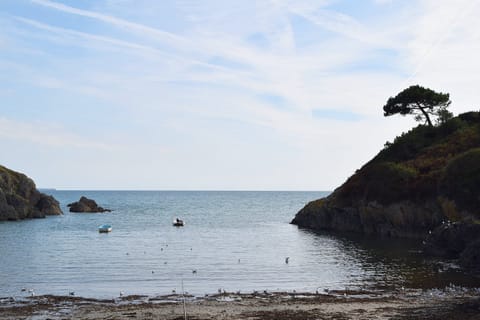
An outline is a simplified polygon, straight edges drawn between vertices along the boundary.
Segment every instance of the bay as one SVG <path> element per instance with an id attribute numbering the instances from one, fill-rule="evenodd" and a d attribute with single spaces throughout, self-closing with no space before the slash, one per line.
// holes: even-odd
<path id="1" fill-rule="evenodd" d="M 294 215 L 309 201 L 328 195 L 327 192 L 172 191 L 60 191 L 48 191 L 60 201 L 64 215 L 32 220 L 0 223 L 0 296 L 16 296 L 28 293 L 28 289 L 34 289 L 36 294 L 48 294 L 65 295 L 71 292 L 84 297 L 109 298 L 124 294 L 162 295 L 181 291 L 182 280 L 186 291 L 196 296 L 225 290 L 231 292 L 251 292 L 255 290 L 313 292 L 317 290 L 337 290 L 378 287 L 396 288 L 401 286 L 431 288 L 453 285 L 468 286 L 480 286 L 477 279 L 472 279 L 454 266 L 445 265 L 438 261 L 425 259 L 420 253 L 419 241 L 393 240 L 380 241 L 361 237 L 343 237 L 303 230 L 289 224 Z M 67 204 L 78 200 L 82 196 L 95 199 L 99 205 L 114 210 L 110 213 L 69 213 Z M 113 232 L 106 234 L 99 233 L 97 227 L 102 224 L 112 224 Z M 172 222 L 177 216 L 187 222 L 183 228 L 172 227 Z"/>

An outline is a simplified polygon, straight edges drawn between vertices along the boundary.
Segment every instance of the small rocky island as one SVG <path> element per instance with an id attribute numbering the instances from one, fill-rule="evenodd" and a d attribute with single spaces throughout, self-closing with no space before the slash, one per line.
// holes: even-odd
<path id="1" fill-rule="evenodd" d="M 98 205 L 94 200 L 86 198 L 87 197 L 82 196 L 79 201 L 68 204 L 68 205 L 70 212 L 75 212 L 96 213 L 111 212 L 111 210 L 109 209 L 104 208 Z"/>
<path id="2" fill-rule="evenodd" d="M 62 211 L 58 201 L 51 196 L 42 193 L 38 191 L 32 179 L 21 173 L 9 169 L 0 165 L 0 221 L 5 220 L 17 220 L 35 218 L 43 218 L 48 215 L 61 215 Z"/>
<path id="3" fill-rule="evenodd" d="M 480 272 L 480 112 L 469 112 L 446 120 L 435 125 L 421 125 L 396 138 L 393 143 L 387 143 L 377 156 L 367 163 L 331 194 L 325 198 L 310 202 L 303 209 L 299 211 L 291 223 L 306 228 L 339 232 L 352 232 L 378 236 L 416 238 L 423 241 L 425 253 L 448 258 L 459 259 L 460 265 Z"/>

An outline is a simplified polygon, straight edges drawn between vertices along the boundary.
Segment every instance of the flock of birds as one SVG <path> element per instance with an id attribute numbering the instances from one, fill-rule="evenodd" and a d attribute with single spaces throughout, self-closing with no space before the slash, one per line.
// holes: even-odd
<path id="1" fill-rule="evenodd" d="M 33 288 L 28 289 L 26 288 L 22 288 L 21 291 L 24 292 L 28 292 L 31 297 L 35 296 L 35 292 Z M 225 295 L 226 291 L 223 289 L 219 288 L 217 293 L 224 293 Z M 123 297 L 125 294 L 124 290 L 119 292 L 119 297 Z M 284 261 L 285 261 L 285 264 L 289 264 L 290 257 L 286 257 Z M 75 296 L 75 292 L 70 290 L 69 295 L 70 296 Z M 196 275 L 197 273 L 197 269 L 193 269 L 191 274 Z M 174 289 L 173 288 L 172 293 L 172 294 L 176 294 L 176 290 Z M 238 259 L 238 263 L 240 264 L 242 259 Z M 131 254 L 128 252 L 126 252 L 126 255 L 128 256 Z M 153 275 L 155 272 L 153 269 L 151 272 Z M 167 262 L 167 261 L 163 262 L 166 266 Z M 161 251 L 165 250 L 162 246 Z M 193 248 L 190 248 L 190 251 L 193 251 Z M 168 243 L 164 246 L 168 247 Z M 240 294 L 240 290 L 236 293 Z M 265 290 L 264 293 L 267 293 L 267 290 Z M 144 254 L 146 254 L 146 251 L 144 251 Z M 255 290 L 254 293 L 256 292 Z"/>

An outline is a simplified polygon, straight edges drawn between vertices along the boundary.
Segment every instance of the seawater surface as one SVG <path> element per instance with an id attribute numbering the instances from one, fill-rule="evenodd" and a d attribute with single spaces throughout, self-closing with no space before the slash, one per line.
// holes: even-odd
<path id="1" fill-rule="evenodd" d="M 0 296 L 28 294 L 28 289 L 34 289 L 36 294 L 50 294 L 65 295 L 71 292 L 81 296 L 98 298 L 115 297 L 120 293 L 158 295 L 181 291 L 182 281 L 185 291 L 197 295 L 215 292 L 219 290 L 249 292 L 254 290 L 307 291 L 377 287 L 442 287 L 450 284 L 478 286 L 478 279 L 466 276 L 460 270 L 439 266 L 438 262 L 425 260 L 419 253 L 418 241 L 383 241 L 340 237 L 303 230 L 289 224 L 297 211 L 310 201 L 327 195 L 327 192 L 254 192 L 202 191 L 49 191 L 61 203 L 64 215 L 32 220 L 0 223 Z M 112 213 L 69 213 L 67 204 L 78 200 L 81 196 L 92 198 L 101 206 L 112 209 Z M 99 234 L 97 227 L 106 223 L 111 224 L 114 230 L 108 234 Z M 187 225 L 180 228 L 172 227 L 174 217 L 183 218 Z"/>

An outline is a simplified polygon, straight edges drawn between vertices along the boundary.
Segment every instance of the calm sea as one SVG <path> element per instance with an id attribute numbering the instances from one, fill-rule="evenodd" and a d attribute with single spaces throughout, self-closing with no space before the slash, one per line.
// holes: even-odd
<path id="1" fill-rule="evenodd" d="M 396 241 L 383 241 L 338 237 L 310 232 L 289 224 L 295 213 L 309 201 L 325 196 L 326 192 L 249 192 L 125 191 L 50 191 L 60 202 L 65 214 L 44 219 L 0 223 L 0 296 L 23 295 L 22 288 L 34 289 L 37 294 L 50 294 L 65 295 L 72 291 L 77 295 L 100 298 L 117 297 L 119 293 L 157 295 L 180 292 L 183 279 L 185 290 L 196 295 L 214 293 L 218 290 L 249 292 L 256 290 L 308 291 L 368 287 L 441 287 L 451 284 L 477 286 L 479 281 L 463 275 L 460 270 L 425 259 L 420 255 L 418 242 Z M 99 205 L 115 210 L 111 213 L 93 214 L 68 212 L 67 204 L 78 200 L 82 195 L 95 199 Z M 101 235 L 96 228 L 103 223 L 112 224 L 113 232 Z M 183 228 L 172 227 L 174 217 L 183 218 L 186 224 Z"/>

